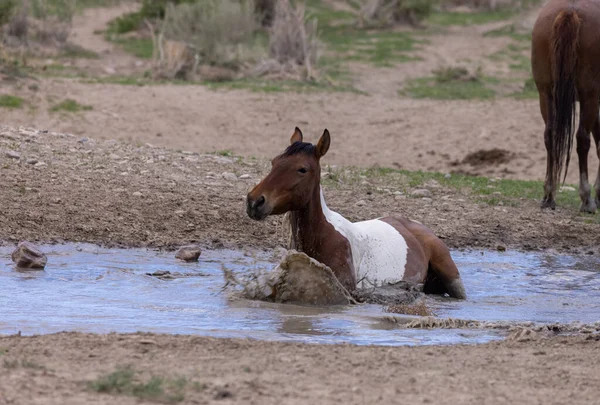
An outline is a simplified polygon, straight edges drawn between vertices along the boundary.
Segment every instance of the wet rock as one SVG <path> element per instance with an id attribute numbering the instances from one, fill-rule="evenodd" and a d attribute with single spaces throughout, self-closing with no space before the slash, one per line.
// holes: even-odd
<path id="1" fill-rule="evenodd" d="M 415 189 L 409 194 L 413 197 L 430 197 L 428 198 L 432 197 L 432 193 L 430 190 L 426 189 Z"/>
<path id="2" fill-rule="evenodd" d="M 286 302 L 319 305 L 334 305 L 351 303 L 355 301 L 337 279 L 330 268 L 302 253 L 293 250 L 288 252 L 274 272 L 272 279 L 272 299 L 277 302 Z"/>
<path id="3" fill-rule="evenodd" d="M 246 273 L 237 278 L 233 272 L 225 268 L 223 269 L 227 287 L 240 288 L 243 290 L 234 290 L 232 297 L 284 303 L 319 305 L 331 305 L 357 303 L 346 289 L 340 284 L 330 268 L 320 263 L 303 253 L 292 250 L 287 252 L 277 267 L 272 271 L 260 271 L 253 273 Z"/>
<path id="4" fill-rule="evenodd" d="M 196 245 L 188 245 L 180 248 L 176 253 L 175 257 L 180 260 L 188 262 L 193 262 L 197 261 L 201 253 L 200 247 Z"/>
<path id="5" fill-rule="evenodd" d="M 45 254 L 34 245 L 29 242 L 24 241 L 19 243 L 17 247 L 11 256 L 13 261 L 18 269 L 44 269 L 47 262 L 47 258 Z"/>
<path id="6" fill-rule="evenodd" d="M 161 280 L 172 280 L 180 278 L 199 277 L 206 277 L 208 274 L 200 273 L 188 273 L 172 272 L 165 270 L 158 270 L 152 273 L 146 273 L 146 275 L 157 278 Z"/>
<path id="7" fill-rule="evenodd" d="M 12 151 L 7 151 L 6 154 L 7 157 L 12 159 L 19 160 L 20 158 L 20 154 L 16 152 Z"/>

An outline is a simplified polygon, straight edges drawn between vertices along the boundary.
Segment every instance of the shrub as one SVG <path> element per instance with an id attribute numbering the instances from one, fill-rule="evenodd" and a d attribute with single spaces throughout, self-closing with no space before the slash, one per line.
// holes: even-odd
<path id="1" fill-rule="evenodd" d="M 316 20 L 308 21 L 305 17 L 305 11 L 302 4 L 292 5 L 289 0 L 279 0 L 276 5 L 275 10 L 275 15 L 272 26 L 269 31 L 269 48 L 270 56 L 281 64 L 290 64 L 303 66 L 306 68 L 308 76 L 311 76 L 312 67 L 316 64 L 319 54 L 319 44 L 317 36 L 317 25 Z"/>
<path id="2" fill-rule="evenodd" d="M 17 2 L 16 0 L 0 0 L 0 27 L 9 22 L 16 8 Z"/>
<path id="3" fill-rule="evenodd" d="M 22 0 L 19 5 L 13 7 L 10 17 L 6 23 L 4 29 L 4 42 L 10 45 L 31 45 L 31 42 L 59 45 L 65 43 L 68 37 L 70 30 L 70 24 L 75 11 L 75 0 Z"/>
<path id="4" fill-rule="evenodd" d="M 159 62 L 158 66 L 159 74 L 169 77 L 186 76 L 190 73 L 195 74 L 196 69 L 200 64 L 225 67 L 237 69 L 245 63 L 255 59 L 254 34 L 258 27 L 253 8 L 248 3 L 237 0 L 203 0 L 192 4 L 184 3 L 178 5 L 168 4 L 159 37 L 155 39 Z"/>
<path id="5" fill-rule="evenodd" d="M 275 11 L 277 0 L 255 0 L 255 12 L 260 22 L 263 27 L 271 27 L 272 23 L 275 16 Z"/>
<path id="6" fill-rule="evenodd" d="M 367 26 L 386 27 L 401 24 L 408 24 L 416 26 L 420 25 L 421 21 L 427 17 L 432 11 L 437 0 L 367 0 L 360 11 L 360 25 Z"/>

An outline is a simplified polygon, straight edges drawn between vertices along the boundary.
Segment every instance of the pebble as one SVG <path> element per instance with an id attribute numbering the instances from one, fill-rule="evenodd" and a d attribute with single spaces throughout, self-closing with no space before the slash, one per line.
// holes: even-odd
<path id="1" fill-rule="evenodd" d="M 252 178 L 251 175 L 247 174 L 244 174 L 239 177 L 239 178 L 244 180 L 246 179 L 250 179 Z"/>
<path id="2" fill-rule="evenodd" d="M 132 195 L 137 197 L 141 197 L 143 194 L 141 192 L 137 191 L 132 194 Z"/>
<path id="3" fill-rule="evenodd" d="M 431 191 L 427 189 L 418 189 L 414 190 L 409 194 L 413 197 L 431 197 L 432 195 Z"/>
<path id="4" fill-rule="evenodd" d="M 120 159 L 120 156 L 116 154 L 112 153 L 109 156 L 109 158 L 113 160 L 117 160 Z"/>
<path id="5" fill-rule="evenodd" d="M 39 168 L 47 166 L 45 162 L 38 162 L 34 164 L 34 167 Z"/>
<path id="6" fill-rule="evenodd" d="M 26 163 L 30 165 L 35 165 L 35 164 L 39 162 L 37 161 L 39 160 L 35 159 L 31 158 L 33 159 L 28 159 Z"/>
<path id="7" fill-rule="evenodd" d="M 449 174 L 445 174 L 444 177 L 446 179 L 450 179 L 451 178 L 451 174 L 447 173 Z"/>
<path id="8" fill-rule="evenodd" d="M 365 204 L 367 203 L 363 200 L 359 200 L 355 205 L 360 207 L 361 206 L 367 205 Z"/>
<path id="9" fill-rule="evenodd" d="M 20 158 L 20 154 L 16 152 L 12 151 L 7 151 L 6 154 L 7 157 L 13 159 L 19 160 Z"/>
<path id="10" fill-rule="evenodd" d="M 236 181 L 238 180 L 237 176 L 233 173 L 229 172 L 223 172 L 221 175 L 224 180 L 231 181 Z"/>

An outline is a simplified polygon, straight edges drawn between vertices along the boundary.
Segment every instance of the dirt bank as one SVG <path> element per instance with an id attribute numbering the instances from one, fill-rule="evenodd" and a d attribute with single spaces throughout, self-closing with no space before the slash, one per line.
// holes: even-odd
<path id="1" fill-rule="evenodd" d="M 78 241 L 109 245 L 171 247 L 194 241 L 208 247 L 251 247 L 268 248 L 283 244 L 280 217 L 275 217 L 259 223 L 248 219 L 245 213 L 244 198 L 247 192 L 268 170 L 268 160 L 217 155 L 203 155 L 185 151 L 176 151 L 139 143 L 135 145 L 112 140 L 100 141 L 83 137 L 24 129 L 0 127 L 0 208 L 0 241 L 11 244 L 23 239 L 45 242 Z M 331 208 L 356 221 L 392 214 L 400 214 L 417 220 L 429 226 L 453 248 L 483 247 L 487 248 L 548 249 L 576 252 L 598 252 L 600 241 L 599 225 L 586 221 L 571 207 L 558 209 L 554 212 L 540 210 L 536 200 L 520 200 L 518 206 L 493 206 L 480 202 L 466 191 L 441 186 L 435 183 L 411 186 L 403 176 L 395 173 L 370 176 L 350 173 L 348 179 L 325 183 L 324 190 Z M 415 198 L 408 196 L 415 189 L 425 188 L 429 197 Z"/>
<path id="2" fill-rule="evenodd" d="M 112 405 L 180 401 L 186 404 L 231 403 L 262 404 L 372 404 L 376 403 L 499 404 L 594 404 L 600 394 L 600 374 L 597 365 L 600 360 L 600 345 L 595 336 L 502 342 L 476 346 L 396 347 L 366 347 L 346 345 L 312 345 L 243 340 L 148 334 L 118 335 L 98 335 L 75 333 L 62 333 L 35 337 L 0 337 L 0 353 L 5 365 L 0 368 L 0 403 L 17 405 L 44 404 L 108 404 Z M 125 392 L 133 386 L 137 396 L 97 393 L 99 387 L 107 391 L 118 386 Z M 128 364 L 135 373 L 130 382 L 122 371 L 109 380 L 103 377 Z M 154 375 L 154 383 L 150 388 L 146 385 Z"/>

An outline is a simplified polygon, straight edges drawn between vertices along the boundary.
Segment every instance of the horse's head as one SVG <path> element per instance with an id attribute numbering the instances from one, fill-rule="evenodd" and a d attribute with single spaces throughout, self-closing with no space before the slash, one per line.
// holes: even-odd
<path id="1" fill-rule="evenodd" d="M 299 210 L 305 207 L 313 197 L 315 189 L 320 186 L 320 158 L 325 155 L 329 148 L 330 142 L 330 134 L 326 129 L 316 145 L 303 142 L 302 132 L 296 127 L 295 131 L 290 140 L 291 144 L 283 153 L 272 160 L 272 171 L 247 195 L 247 213 L 251 219 L 261 220 L 270 215 L 277 215 L 292 211 Z"/>

